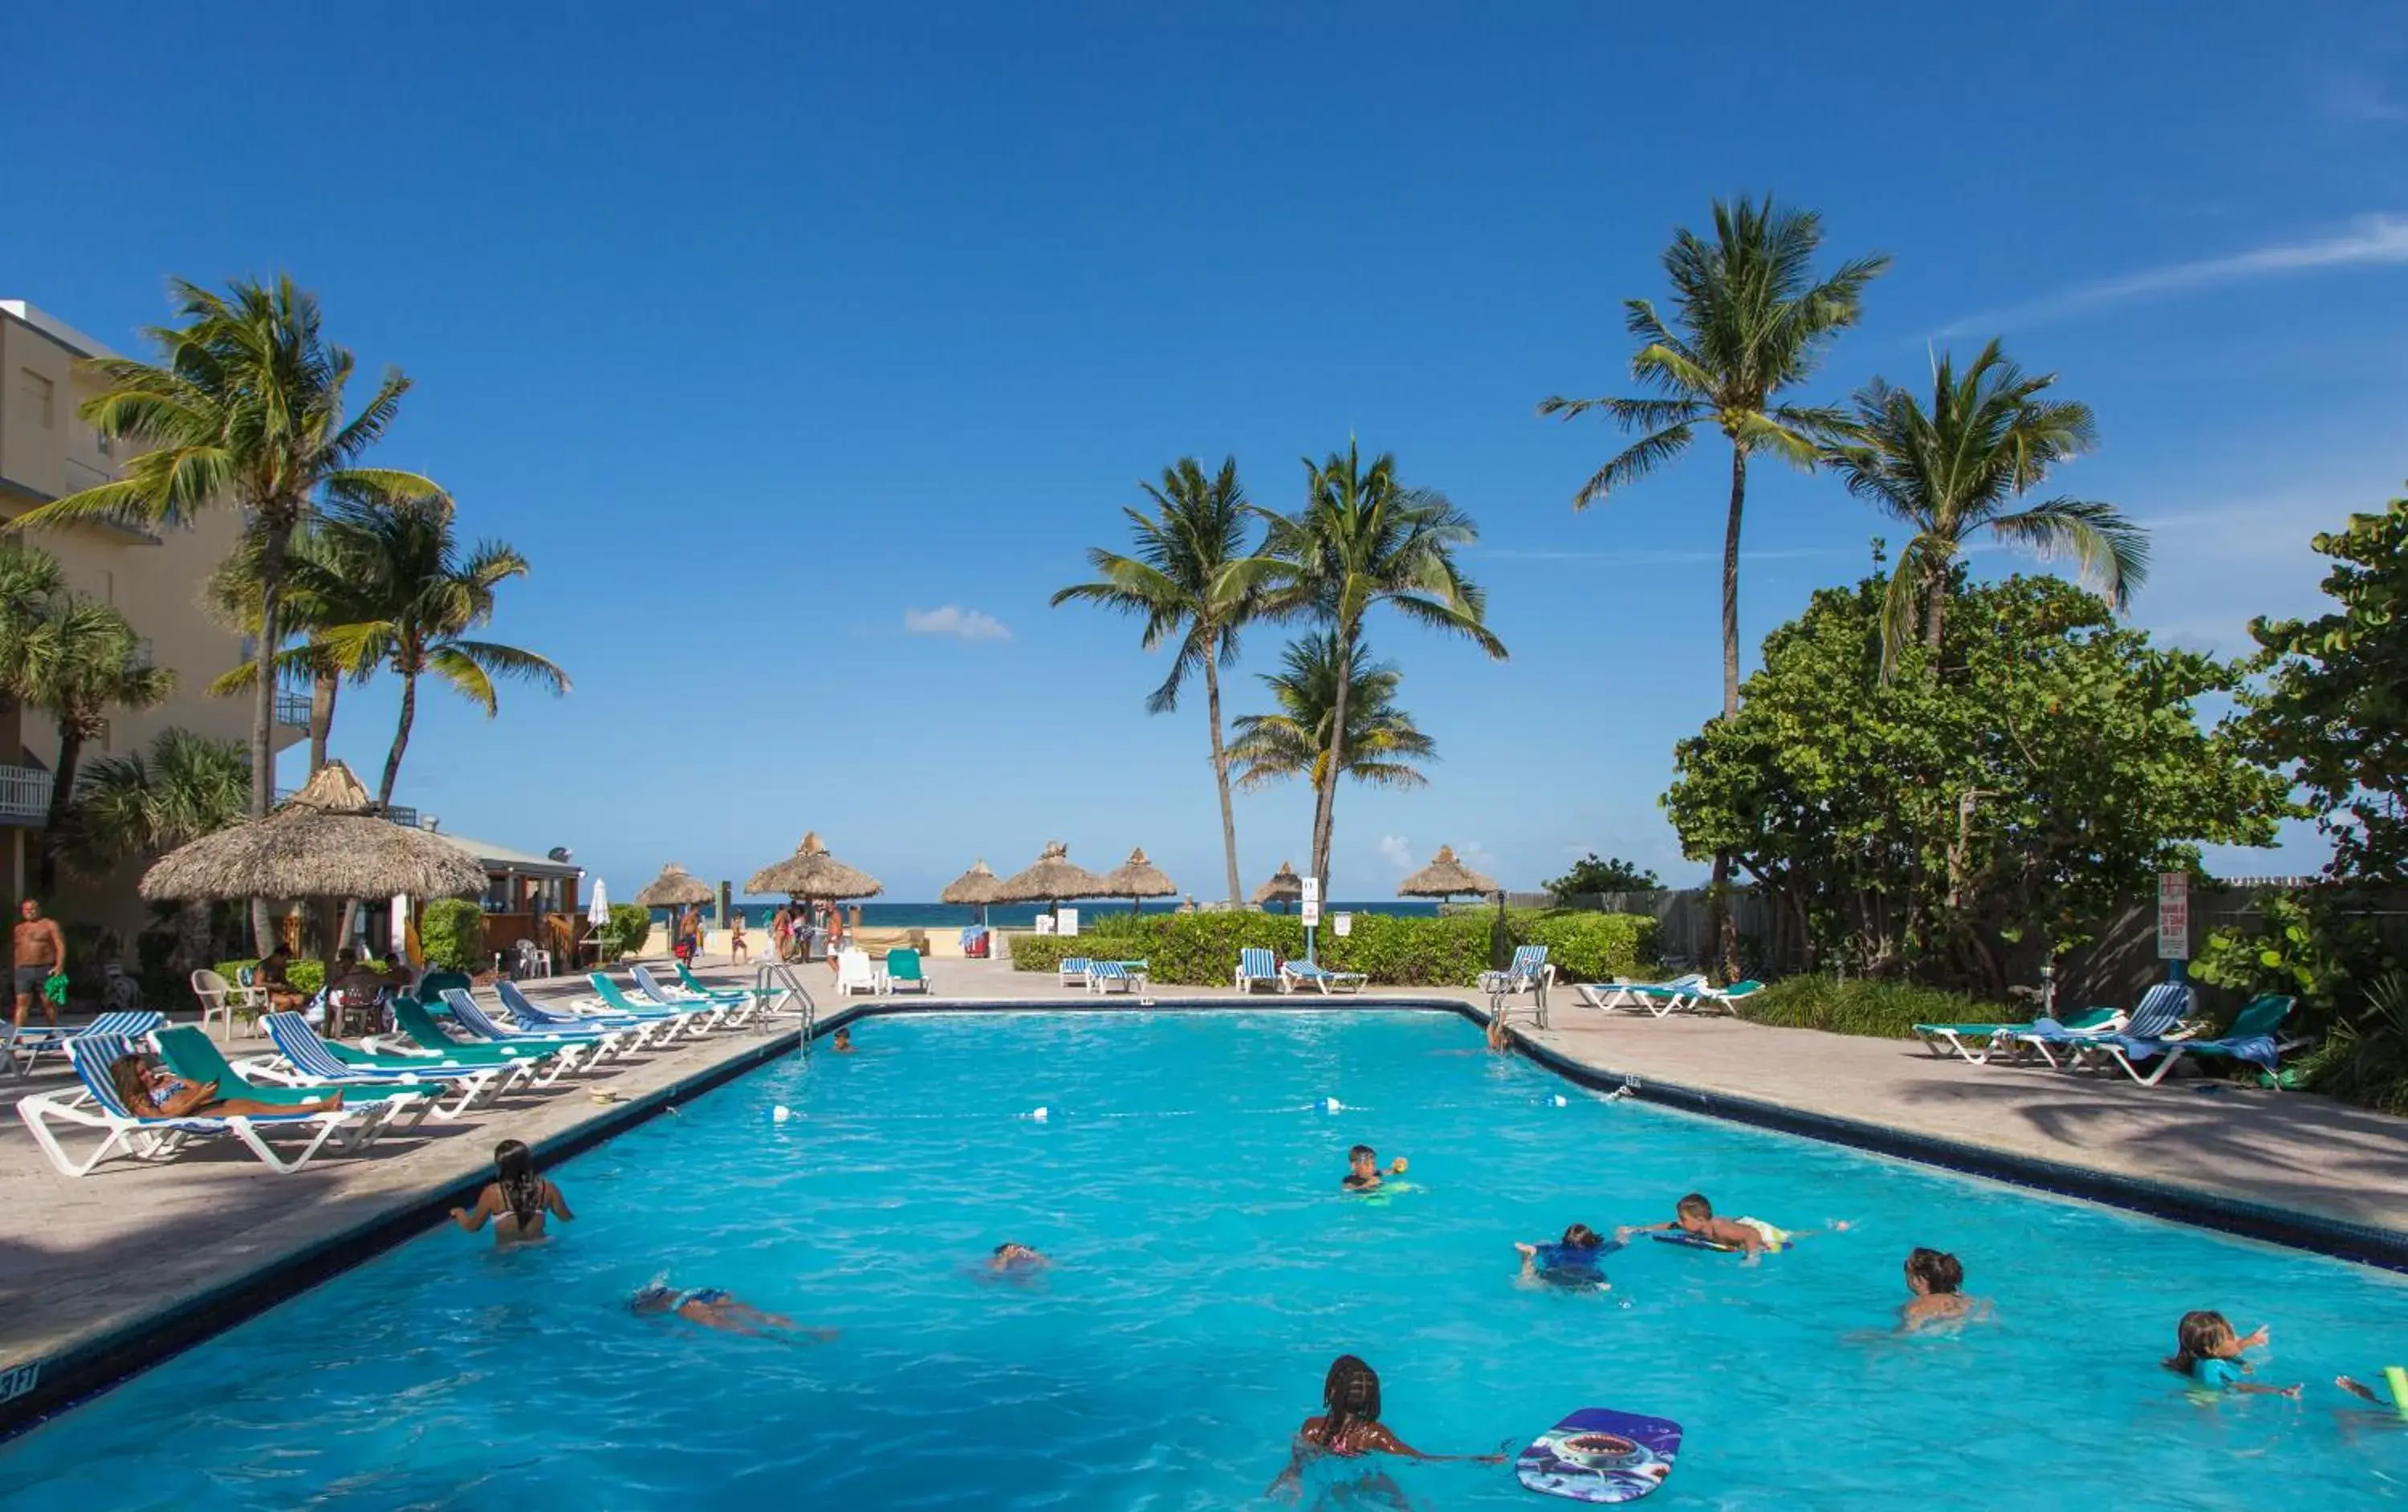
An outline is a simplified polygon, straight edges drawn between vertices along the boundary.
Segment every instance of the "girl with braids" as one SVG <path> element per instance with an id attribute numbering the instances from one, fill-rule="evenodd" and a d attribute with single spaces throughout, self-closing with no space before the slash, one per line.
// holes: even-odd
<path id="1" fill-rule="evenodd" d="M 1298 1431 L 1289 1464 L 1268 1490 L 1272 1492 L 1296 1492 L 1306 1462 L 1326 1455 L 1354 1458 L 1375 1452 L 1393 1454 L 1422 1461 L 1470 1460 L 1484 1463 L 1501 1462 L 1504 1455 L 1450 1456 L 1426 1454 L 1403 1443 L 1381 1420 L 1381 1390 L 1378 1376 L 1368 1363 L 1352 1355 L 1342 1355 L 1332 1363 L 1324 1381 L 1324 1413 L 1308 1419 Z M 1400 1491 L 1397 1492 L 1398 1505 L 1404 1505 Z"/>
<path id="2" fill-rule="evenodd" d="M 497 1245 L 529 1242 L 545 1237 L 547 1215 L 566 1221 L 575 1218 L 556 1185 L 535 1173 L 530 1148 L 516 1139 L 500 1141 L 495 1149 L 496 1180 L 484 1187 L 474 1208 L 452 1208 L 451 1217 L 464 1231 L 478 1233 L 489 1220 L 494 1222 Z"/>

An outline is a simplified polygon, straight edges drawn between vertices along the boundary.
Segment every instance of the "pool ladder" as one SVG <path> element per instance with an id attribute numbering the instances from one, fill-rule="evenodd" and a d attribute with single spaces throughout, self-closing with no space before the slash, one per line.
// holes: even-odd
<path id="1" fill-rule="evenodd" d="M 802 1020 L 799 1049 L 808 1054 L 812 1047 L 816 1018 L 816 1004 L 809 990 L 785 962 L 765 962 L 758 966 L 752 991 L 768 1014 L 796 1012 Z"/>

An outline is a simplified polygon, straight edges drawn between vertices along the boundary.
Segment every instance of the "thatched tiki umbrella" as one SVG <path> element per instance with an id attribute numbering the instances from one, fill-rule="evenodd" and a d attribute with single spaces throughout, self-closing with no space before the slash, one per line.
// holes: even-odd
<path id="1" fill-rule="evenodd" d="M 1057 919 L 1060 901 L 1119 896 L 1099 877 L 1068 861 L 1065 844 L 1054 840 L 1046 844 L 1038 862 L 1002 882 L 996 902 L 1047 902 Z"/>
<path id="2" fill-rule="evenodd" d="M 1102 881 L 1113 898 L 1129 897 L 1133 915 L 1140 911 L 1140 898 L 1175 896 L 1179 890 L 1168 876 L 1151 863 L 1140 847 L 1133 849 L 1127 862 L 1104 877 Z"/>
<path id="3" fill-rule="evenodd" d="M 478 895 L 487 887 L 484 867 L 462 848 L 431 833 L 386 820 L 344 763 L 335 760 L 315 775 L 296 796 L 265 818 L 242 822 L 184 845 L 150 866 L 139 882 L 139 892 L 148 901 L 293 899 L 325 904 L 405 894 L 415 899 Z"/>
<path id="4" fill-rule="evenodd" d="M 798 900 L 834 904 L 839 901 L 874 896 L 884 891 L 880 880 L 833 858 L 815 831 L 807 833 L 794 856 L 754 873 L 745 887 L 748 893 L 758 895 L 784 894 Z"/>
<path id="5" fill-rule="evenodd" d="M 1398 886 L 1398 896 L 1436 897 L 1444 900 L 1457 893 L 1484 894 L 1498 891 L 1498 884 L 1492 879 L 1470 870 L 1458 861 L 1450 846 L 1441 846 L 1431 863 L 1408 877 Z"/>
<path id="6" fill-rule="evenodd" d="M 670 938 L 675 943 L 680 909 L 710 904 L 715 896 L 709 885 L 693 877 L 679 863 L 673 862 L 666 864 L 659 876 L 638 893 L 633 902 L 647 908 L 662 908 L 667 911 Z"/>
<path id="7" fill-rule="evenodd" d="M 1254 892 L 1252 901 L 1258 906 L 1273 902 L 1294 904 L 1302 898 L 1302 879 L 1295 871 L 1290 861 L 1283 860 L 1280 868 Z"/>
<path id="8" fill-rule="evenodd" d="M 987 907 L 997 900 L 1002 882 L 981 857 L 971 868 L 939 892 L 939 901 L 951 906 L 974 906 L 979 910 L 979 923 L 982 928 L 987 924 Z"/>

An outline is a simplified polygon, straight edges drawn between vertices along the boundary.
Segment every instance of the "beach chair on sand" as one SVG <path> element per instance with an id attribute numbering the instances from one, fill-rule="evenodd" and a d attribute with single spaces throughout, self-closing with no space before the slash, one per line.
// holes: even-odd
<path id="1" fill-rule="evenodd" d="M 196 1139 L 233 1136 L 271 1170 L 282 1175 L 297 1171 L 328 1147 L 342 1152 L 366 1147 L 402 1107 L 398 1098 L 374 1105 L 331 1112 L 272 1116 L 156 1118 L 141 1116 L 124 1105 L 108 1075 L 109 1064 L 136 1048 L 134 1042 L 121 1035 L 86 1034 L 67 1044 L 66 1050 L 81 1085 L 74 1093 L 29 1093 L 19 1101 L 18 1113 L 53 1165 L 64 1175 L 80 1177 L 120 1150 L 142 1160 L 169 1160 Z M 64 1126 L 98 1130 L 105 1134 L 97 1148 L 80 1161 L 69 1155 L 58 1136 Z M 267 1137 L 280 1133 L 308 1140 L 294 1156 L 272 1148 Z"/>
<path id="2" fill-rule="evenodd" d="M 1091 960 L 1085 957 L 1067 956 L 1059 961 L 1057 968 L 1059 985 L 1066 987 L 1076 985 L 1084 987 L 1091 986 Z"/>
<path id="3" fill-rule="evenodd" d="M 906 947 L 890 949 L 885 960 L 881 991 L 890 993 L 908 989 L 928 995 L 933 991 L 931 979 L 926 976 L 919 950 Z"/>
<path id="4" fill-rule="evenodd" d="M 1693 973 L 1660 982 L 1634 982 L 1618 979 L 1610 982 L 1573 984 L 1573 990 L 1580 1002 L 1608 1014 L 1625 1008 L 1660 1018 L 1688 1009 L 1707 985 L 1706 977 Z"/>
<path id="5" fill-rule="evenodd" d="M 447 990 L 444 996 L 454 1020 L 482 1040 L 503 1048 L 533 1048 L 580 1043 L 594 1048 L 587 1061 L 626 1056 L 648 1046 L 654 1025 L 639 1025 L 616 1028 L 578 1020 L 550 1029 L 538 1029 L 512 1006 L 527 1002 L 512 983 L 499 982 L 495 990 L 520 1028 L 507 1027 L 487 1015 L 467 990 Z"/>
<path id="6" fill-rule="evenodd" d="M 389 1120 L 380 1132 L 415 1129 L 435 1107 L 435 1098 L 423 1087 L 404 1085 L 372 1086 L 353 1083 L 339 1087 L 322 1085 L 297 1086 L 252 1080 L 233 1065 L 203 1030 L 192 1024 L 165 1027 L 153 1037 L 162 1065 L 177 1076 L 194 1082 L 217 1084 L 221 1097 L 292 1105 L 319 1100 L 341 1091 L 347 1110 L 391 1105 Z"/>
<path id="7" fill-rule="evenodd" d="M 1280 971 L 1273 950 L 1268 948 L 1250 947 L 1241 949 L 1233 977 L 1236 990 L 1242 993 L 1249 992 L 1255 984 L 1268 984 L 1282 992 L 1290 991 L 1290 982 Z"/>
<path id="8" fill-rule="evenodd" d="M 243 1071 L 295 1084 L 415 1086 L 438 1100 L 435 1112 L 448 1120 L 492 1101 L 528 1077 L 530 1069 L 522 1065 L 475 1066 L 406 1063 L 408 1058 L 373 1056 L 322 1038 L 298 1012 L 269 1013 L 262 1020 L 279 1056 L 245 1063 Z"/>
<path id="9" fill-rule="evenodd" d="M 2266 993 L 2245 1005 L 2224 1034 L 2212 1038 L 2153 1038 L 2126 1034 L 2112 1034 L 2091 1050 L 2093 1055 L 2103 1055 L 2143 1087 L 2156 1087 L 2186 1056 L 2198 1055 L 2247 1062 L 2270 1073 L 2277 1071 L 2280 1052 L 2305 1043 L 2303 1039 L 2280 1037 L 2281 1025 L 2296 1005 L 2292 997 Z M 2145 1076 L 2136 1063 L 2155 1060 L 2158 1063 Z"/>
<path id="10" fill-rule="evenodd" d="M 1114 961 L 1096 960 L 1091 962 L 1088 977 L 1089 991 L 1096 995 L 1105 995 L 1115 984 L 1125 993 L 1141 993 L 1149 989 L 1149 962 L 1145 960 Z"/>
<path id="11" fill-rule="evenodd" d="M 139 1044 L 166 1022 L 165 1015 L 156 1011 L 139 1010 L 102 1013 L 86 1025 L 29 1027 L 17 1030 L 10 1042 L 10 1056 L 14 1060 L 16 1076 L 22 1077 L 31 1073 L 42 1054 L 69 1052 L 75 1040 L 89 1035 L 123 1038 Z"/>
<path id="12" fill-rule="evenodd" d="M 2052 1068 L 2081 1069 L 2094 1052 L 2118 1035 L 2161 1043 L 2184 1037 L 2179 1026 L 2193 1011 L 2196 1000 L 2187 984 L 2167 982 L 2150 988 L 2120 1031 L 2076 1030 L 2051 1019 L 2043 1019 L 2010 1036 L 2017 1045 L 2040 1054 Z"/>
<path id="13" fill-rule="evenodd" d="M 1333 970 L 1309 960 L 1285 962 L 1282 966 L 1283 991 L 1292 991 L 1297 985 L 1312 985 L 1326 996 L 1333 992 L 1359 992 L 1368 982 L 1368 974 Z"/>
<path id="14" fill-rule="evenodd" d="M 1917 1023 L 1910 1028 L 1934 1055 L 1943 1059 L 1953 1053 L 1974 1064 L 1985 1063 L 1993 1058 L 2012 1058 L 2024 1048 L 2014 1037 L 2036 1027 L 2036 1023 Z M 2114 1032 L 2125 1026 L 2126 1015 L 2114 1008 L 2094 1007 L 2057 1020 L 2068 1031 L 2084 1034 Z"/>
<path id="15" fill-rule="evenodd" d="M 879 991 L 877 977 L 867 953 L 859 948 L 848 947 L 838 951 L 837 962 L 836 990 L 841 997 L 856 991 L 874 996 Z"/>

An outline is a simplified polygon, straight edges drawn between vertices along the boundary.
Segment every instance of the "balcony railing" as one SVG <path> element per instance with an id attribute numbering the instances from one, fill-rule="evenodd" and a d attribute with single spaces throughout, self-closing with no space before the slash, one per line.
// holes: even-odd
<path id="1" fill-rule="evenodd" d="M 384 809 L 381 816 L 390 821 L 408 827 L 415 828 L 420 826 L 420 813 L 414 806 L 394 805 Z M 297 795 L 299 790 L 293 788 L 278 788 L 274 800 L 280 805 L 289 801 Z M 47 786 L 43 801 L 47 802 Z M 37 774 L 47 778 L 48 773 Z"/>
<path id="2" fill-rule="evenodd" d="M 39 825 L 47 820 L 53 786 L 53 773 L 40 768 L 13 765 L 0 765 L 0 825 Z"/>
<path id="3" fill-rule="evenodd" d="M 312 700 L 307 693 L 279 692 L 275 696 L 274 718 L 276 724 L 289 728 L 306 730 L 310 726 Z"/>

